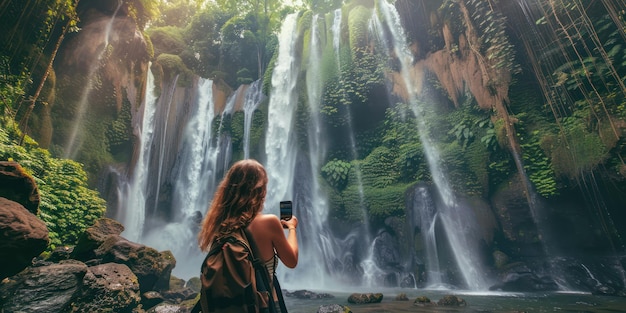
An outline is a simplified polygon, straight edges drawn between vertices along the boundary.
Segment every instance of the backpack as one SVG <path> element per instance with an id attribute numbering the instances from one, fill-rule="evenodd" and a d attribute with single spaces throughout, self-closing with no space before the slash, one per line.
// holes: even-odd
<path id="1" fill-rule="evenodd" d="M 211 246 L 210 250 L 202 263 L 200 277 L 202 286 L 200 294 L 200 299 L 193 308 L 192 312 L 201 312 L 206 313 L 210 312 L 223 313 L 229 312 L 262 313 L 275 313 L 276 309 L 269 284 L 269 273 L 261 260 L 254 257 L 255 246 L 252 237 L 247 231 L 239 230 L 226 236 L 216 239 Z M 286 306 L 281 302 L 281 310 Z M 282 293 L 279 298 L 282 302 Z M 280 288 L 276 291 L 280 294 Z M 275 276 L 274 281 L 278 283 Z"/>

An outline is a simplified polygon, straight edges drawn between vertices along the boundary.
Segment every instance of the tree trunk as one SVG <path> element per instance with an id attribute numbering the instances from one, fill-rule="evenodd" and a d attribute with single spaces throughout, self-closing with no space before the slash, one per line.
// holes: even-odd
<path id="1" fill-rule="evenodd" d="M 29 98 L 30 103 L 24 116 L 20 121 L 19 125 L 22 130 L 22 135 L 19 142 L 19 145 L 22 145 L 27 128 L 27 124 L 30 116 L 35 106 L 35 104 L 52 69 L 55 58 L 58 51 L 66 33 L 69 28 L 72 19 L 68 19 L 68 21 L 57 41 L 53 51 L 52 52 L 48 65 L 34 94 L 30 100 Z"/>

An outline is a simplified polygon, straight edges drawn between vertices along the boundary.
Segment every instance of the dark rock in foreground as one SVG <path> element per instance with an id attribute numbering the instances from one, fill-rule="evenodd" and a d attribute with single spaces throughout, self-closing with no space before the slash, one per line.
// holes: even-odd
<path id="1" fill-rule="evenodd" d="M 76 261 L 69 261 L 59 264 L 54 264 L 47 266 L 29 268 L 19 274 L 5 280 L 0 286 L 0 306 L 4 312 L 25 312 L 52 313 L 65 312 L 69 311 L 70 305 L 78 296 L 83 283 L 83 279 L 88 271 L 88 267 L 84 263 Z"/>
<path id="2" fill-rule="evenodd" d="M 113 312 L 131 312 L 138 306 L 141 301 L 139 293 L 139 284 L 135 275 L 125 264 L 109 263 L 90 267 L 83 281 L 84 286 L 81 290 L 80 297 L 80 301 L 73 304 L 73 310 L 79 312 L 97 312 L 103 308 L 107 308 Z"/>
<path id="3" fill-rule="evenodd" d="M 0 280 L 18 273 L 23 270 L 32 263 L 32 259 L 40 254 L 46 249 L 49 240 L 48 235 L 48 230 L 45 224 L 32 213 L 19 203 L 4 198 L 0 198 Z"/>

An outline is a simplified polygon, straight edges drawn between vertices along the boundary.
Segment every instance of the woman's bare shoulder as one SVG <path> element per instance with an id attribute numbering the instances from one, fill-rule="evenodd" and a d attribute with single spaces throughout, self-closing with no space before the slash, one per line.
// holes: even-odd
<path id="1" fill-rule="evenodd" d="M 268 222 L 275 222 L 279 221 L 277 216 L 273 214 L 260 214 L 256 217 L 261 221 Z"/>
<path id="2" fill-rule="evenodd" d="M 254 224 L 261 224 L 265 225 L 274 224 L 276 223 L 280 224 L 280 222 L 277 216 L 272 214 L 259 214 L 253 221 Z"/>

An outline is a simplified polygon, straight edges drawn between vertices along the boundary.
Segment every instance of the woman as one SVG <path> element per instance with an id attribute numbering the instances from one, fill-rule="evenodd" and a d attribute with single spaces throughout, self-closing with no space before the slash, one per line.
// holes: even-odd
<path id="1" fill-rule="evenodd" d="M 294 268 L 298 261 L 298 246 L 296 232 L 298 221 L 294 215 L 290 220 L 280 220 L 276 215 L 268 214 L 259 214 L 263 208 L 267 189 L 267 173 L 261 164 L 255 160 L 248 159 L 236 162 L 230 169 L 218 187 L 199 234 L 199 243 L 201 250 L 208 251 L 213 240 L 222 236 L 247 227 L 256 243 L 258 250 L 257 257 L 264 261 L 272 278 L 279 258 L 288 268 Z M 284 234 L 283 228 L 288 229 L 288 236 Z"/>

